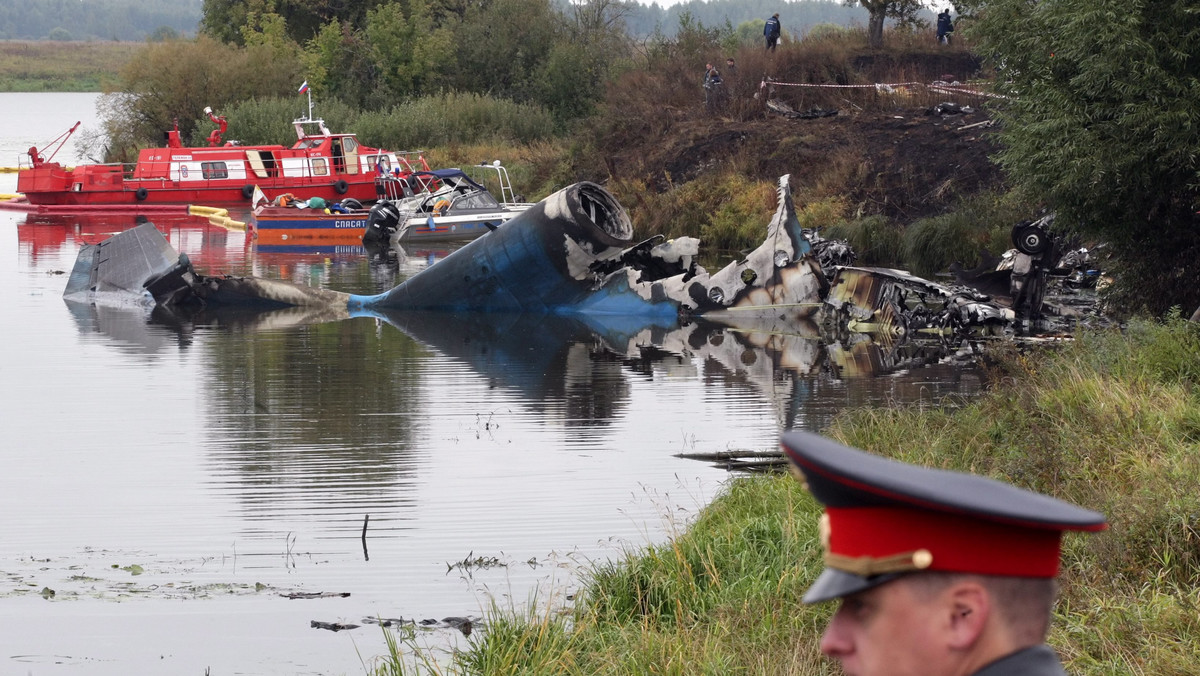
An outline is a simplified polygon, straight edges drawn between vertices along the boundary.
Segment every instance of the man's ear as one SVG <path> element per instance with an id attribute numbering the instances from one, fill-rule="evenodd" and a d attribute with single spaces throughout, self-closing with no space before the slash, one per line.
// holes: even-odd
<path id="1" fill-rule="evenodd" d="M 981 584 L 973 581 L 961 581 L 947 589 L 947 608 L 951 614 L 948 625 L 949 630 L 948 645 L 956 649 L 966 649 L 972 647 L 981 637 L 993 612 L 990 594 Z"/>

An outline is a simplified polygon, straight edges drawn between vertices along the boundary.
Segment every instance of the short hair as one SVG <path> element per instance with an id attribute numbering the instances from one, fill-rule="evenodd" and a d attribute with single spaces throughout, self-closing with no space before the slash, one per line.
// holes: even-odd
<path id="1" fill-rule="evenodd" d="M 930 598 L 953 584 L 962 581 L 974 581 L 987 589 L 994 603 L 998 617 L 1008 628 L 1016 640 L 1025 645 L 1034 645 L 1044 642 L 1049 630 L 1050 619 L 1057 593 L 1057 581 L 1053 578 L 1036 578 L 958 573 L 933 571 L 910 574 L 903 577 L 911 582 L 912 590 L 922 598 Z"/>

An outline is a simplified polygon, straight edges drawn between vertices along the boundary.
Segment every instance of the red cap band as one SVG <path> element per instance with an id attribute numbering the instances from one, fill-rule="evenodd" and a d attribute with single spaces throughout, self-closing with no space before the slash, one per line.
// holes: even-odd
<path id="1" fill-rule="evenodd" d="M 1006 576 L 1045 578 L 1054 577 L 1058 573 L 1061 531 L 1012 525 L 949 513 L 903 507 L 871 507 L 837 508 L 828 507 L 830 537 L 828 546 L 831 553 L 852 558 L 885 558 L 924 549 L 932 554 L 932 562 L 927 569 L 932 570 Z"/>

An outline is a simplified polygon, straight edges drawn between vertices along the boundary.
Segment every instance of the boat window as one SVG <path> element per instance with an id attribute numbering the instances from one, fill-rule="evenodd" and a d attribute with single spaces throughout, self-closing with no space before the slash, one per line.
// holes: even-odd
<path id="1" fill-rule="evenodd" d="M 312 173 L 316 176 L 323 176 L 328 175 L 329 171 L 327 163 L 325 158 L 312 158 Z"/>
<path id="2" fill-rule="evenodd" d="M 456 208 L 467 208 L 472 209 L 491 208 L 498 207 L 499 203 L 489 194 L 481 192 L 475 192 L 477 193 L 465 195 L 454 203 Z"/>
<path id="3" fill-rule="evenodd" d="M 343 140 L 343 145 L 344 151 L 348 153 L 353 152 L 359 147 L 355 139 L 350 137 L 345 137 Z"/>
<path id="4" fill-rule="evenodd" d="M 228 170 L 225 162 L 201 162 L 202 176 L 205 179 L 221 179 L 228 178 Z"/>

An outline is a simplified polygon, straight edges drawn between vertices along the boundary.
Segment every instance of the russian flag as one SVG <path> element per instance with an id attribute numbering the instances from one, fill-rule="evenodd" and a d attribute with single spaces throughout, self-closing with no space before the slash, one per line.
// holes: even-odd
<path id="1" fill-rule="evenodd" d="M 299 93 L 304 94 L 302 93 L 306 93 L 309 89 L 309 86 L 307 82 L 307 80 L 305 80 L 302 84 L 299 89 Z"/>

